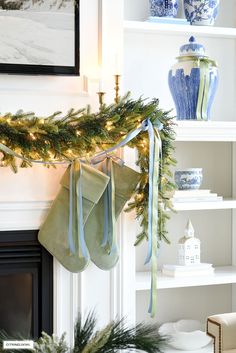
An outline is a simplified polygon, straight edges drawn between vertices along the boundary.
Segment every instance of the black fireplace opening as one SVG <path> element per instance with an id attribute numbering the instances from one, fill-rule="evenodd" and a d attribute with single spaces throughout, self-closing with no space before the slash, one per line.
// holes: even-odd
<path id="1" fill-rule="evenodd" d="M 0 330 L 4 330 L 10 337 L 20 337 L 36 339 L 40 336 L 42 331 L 52 335 L 53 329 L 53 258 L 40 244 L 37 239 L 37 235 L 38 231 L 0 231 Z"/>

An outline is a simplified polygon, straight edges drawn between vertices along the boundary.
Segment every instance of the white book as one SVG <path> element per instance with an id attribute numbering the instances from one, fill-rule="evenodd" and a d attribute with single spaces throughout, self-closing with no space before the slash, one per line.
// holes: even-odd
<path id="1" fill-rule="evenodd" d="M 188 25 L 190 24 L 186 19 L 180 18 L 164 17 L 150 16 L 147 21 L 148 22 L 161 23 L 174 24 L 178 24 L 183 25 L 181 24 Z"/>
<path id="2" fill-rule="evenodd" d="M 162 272 L 164 275 L 172 277 L 183 277 L 194 276 L 198 276 L 213 275 L 214 273 L 214 268 L 206 270 L 185 271 L 187 272 L 176 272 L 165 270 L 163 268 Z"/>
<path id="3" fill-rule="evenodd" d="M 171 200 L 174 202 L 209 202 L 222 201 L 223 199 L 223 197 L 221 196 L 207 196 L 205 197 L 192 197 L 186 198 L 179 197 L 177 198 L 175 197 Z"/>
<path id="4" fill-rule="evenodd" d="M 174 197 L 184 197 L 199 196 L 203 196 L 211 194 L 211 191 L 206 189 L 199 189 L 195 190 L 176 190 L 173 196 Z"/>
<path id="5" fill-rule="evenodd" d="M 213 265 L 209 263 L 199 263 L 201 264 L 183 265 L 179 265 L 165 264 L 163 265 L 163 269 L 169 270 L 172 271 L 192 271 L 196 270 L 211 269 Z"/>
<path id="6" fill-rule="evenodd" d="M 173 277 L 182 277 L 196 275 L 194 276 L 201 275 L 199 276 L 206 275 L 210 275 L 214 274 L 214 269 L 211 264 L 206 263 L 203 263 L 199 264 L 186 266 L 176 265 L 163 265 L 162 272 L 165 275 Z"/>

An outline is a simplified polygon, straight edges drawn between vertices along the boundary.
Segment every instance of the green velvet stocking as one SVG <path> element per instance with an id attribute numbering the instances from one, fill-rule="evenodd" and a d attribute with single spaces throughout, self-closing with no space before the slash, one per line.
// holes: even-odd
<path id="1" fill-rule="evenodd" d="M 85 225 L 85 240 L 92 260 L 96 266 L 103 270 L 109 270 L 115 266 L 119 258 L 119 252 L 116 241 L 116 237 L 115 237 L 112 251 L 102 246 L 104 234 L 104 196 L 102 196 L 91 212 Z M 126 203 L 132 196 L 140 179 L 140 174 L 127 166 L 123 166 L 113 161 L 111 171 L 113 173 L 113 177 L 115 190 L 115 219 L 116 221 Z"/>
<path id="2" fill-rule="evenodd" d="M 68 167 L 61 181 L 61 188 L 39 232 L 38 238 L 40 243 L 67 269 L 72 272 L 79 272 L 85 269 L 89 262 L 89 256 L 87 257 L 82 256 L 79 246 L 78 221 L 74 216 L 72 227 L 76 249 L 76 253 L 72 253 L 69 248 L 68 236 L 69 214 L 69 208 L 70 196 L 69 192 L 70 186 L 70 167 Z M 82 188 L 83 220 L 84 224 L 85 224 L 90 214 L 103 194 L 109 181 L 109 177 L 93 167 L 83 164 L 78 161 L 74 162 L 73 176 L 76 183 L 81 176 Z M 76 200 L 78 191 L 73 187 L 73 199 Z M 75 212 L 74 207 L 72 212 Z"/>

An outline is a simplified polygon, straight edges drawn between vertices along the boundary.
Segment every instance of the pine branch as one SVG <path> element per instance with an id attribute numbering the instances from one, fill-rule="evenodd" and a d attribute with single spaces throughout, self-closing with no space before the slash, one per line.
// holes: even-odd
<path id="1" fill-rule="evenodd" d="M 75 325 L 74 340 L 74 346 L 73 353 L 82 353 L 84 349 L 85 349 L 92 337 L 97 323 L 97 319 L 95 318 L 95 314 L 92 312 L 88 314 L 84 324 L 82 324 L 82 320 L 81 315 L 79 315 Z"/>
<path id="2" fill-rule="evenodd" d="M 134 351 L 139 352 L 155 353 L 160 352 L 166 341 L 166 337 L 161 337 L 158 333 L 158 325 L 139 324 L 135 327 L 128 327 L 124 319 L 112 321 L 103 329 L 99 331 L 95 331 L 95 327 L 96 319 L 94 313 L 90 313 L 87 317 L 84 325 L 81 324 L 81 318 L 79 317 L 76 324 L 75 343 L 73 353 L 115 353 L 121 350 L 127 350 L 130 352 Z"/>

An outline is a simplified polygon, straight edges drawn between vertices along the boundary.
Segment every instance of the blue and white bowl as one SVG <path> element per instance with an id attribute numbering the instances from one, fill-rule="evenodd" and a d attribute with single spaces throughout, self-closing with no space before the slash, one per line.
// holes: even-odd
<path id="1" fill-rule="evenodd" d="M 178 8 L 178 0 L 149 0 L 150 4 L 150 13 L 152 17 L 175 17 L 177 16 Z"/>
<path id="2" fill-rule="evenodd" d="M 179 190 L 190 190 L 199 189 L 202 183 L 203 176 L 202 172 L 202 168 L 188 168 L 190 169 L 180 170 L 176 170 L 174 174 L 174 176 L 175 182 Z"/>
<path id="3" fill-rule="evenodd" d="M 218 14 L 220 0 L 184 0 L 184 6 L 185 16 L 188 21 L 193 25 L 213 25 L 216 18 Z"/>

